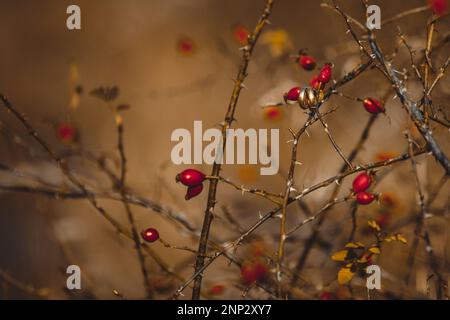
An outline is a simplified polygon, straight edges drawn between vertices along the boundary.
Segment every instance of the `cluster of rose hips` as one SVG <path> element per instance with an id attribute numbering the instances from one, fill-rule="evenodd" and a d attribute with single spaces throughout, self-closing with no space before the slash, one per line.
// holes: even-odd
<path id="1" fill-rule="evenodd" d="M 376 196 L 372 193 L 365 191 L 371 186 L 372 182 L 372 177 L 369 173 L 364 172 L 358 175 L 357 175 L 353 181 L 353 186 L 352 190 L 353 192 L 356 196 L 356 200 L 358 204 L 363 205 L 367 205 L 371 203 L 375 200 Z"/>
<path id="2" fill-rule="evenodd" d="M 302 109 L 308 109 L 316 105 L 320 100 L 322 95 L 321 93 L 323 89 L 326 85 L 331 79 L 332 75 L 332 64 L 326 63 L 322 68 L 317 76 L 315 76 L 311 82 L 311 87 L 303 87 L 305 88 L 295 87 L 291 88 L 288 92 L 285 93 L 283 97 L 286 104 L 293 104 L 298 103 Z"/>
<path id="3" fill-rule="evenodd" d="M 310 82 L 311 87 L 317 90 L 322 90 L 325 86 L 331 79 L 332 75 L 332 71 L 333 65 L 330 63 L 326 63 L 322 68 L 319 73 L 319 74 L 313 77 Z"/>
<path id="4" fill-rule="evenodd" d="M 286 104 L 293 104 L 298 103 L 301 108 L 308 109 L 312 107 L 318 103 L 323 94 L 321 94 L 326 85 L 332 79 L 332 71 L 333 65 L 330 63 L 325 63 L 317 75 L 312 78 L 310 82 L 310 87 L 306 87 L 302 88 L 298 87 L 294 87 L 284 94 L 283 98 Z M 366 99 L 357 99 L 361 101 L 366 111 L 372 114 L 384 113 L 385 111 L 383 104 L 374 98 L 368 97 Z M 297 61 L 304 70 L 310 71 L 315 69 L 316 65 L 316 61 L 313 57 L 306 55 L 302 49 L 297 57 Z"/>
<path id="5" fill-rule="evenodd" d="M 187 169 L 176 175 L 176 182 L 179 182 L 188 187 L 187 192 L 184 199 L 188 200 L 198 195 L 202 192 L 203 188 L 203 182 L 207 179 L 206 175 L 199 171 L 194 169 Z"/>

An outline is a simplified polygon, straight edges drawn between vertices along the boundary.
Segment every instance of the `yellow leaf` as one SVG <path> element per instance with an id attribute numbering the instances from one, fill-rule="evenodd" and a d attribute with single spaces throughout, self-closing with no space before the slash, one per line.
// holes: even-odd
<path id="1" fill-rule="evenodd" d="M 287 32 L 281 28 L 277 30 L 270 30 L 265 32 L 261 37 L 261 42 L 269 46 L 272 57 L 279 57 L 283 54 L 288 52 L 292 49 L 293 45 L 291 40 Z"/>
<path id="2" fill-rule="evenodd" d="M 380 254 L 381 252 L 379 247 L 372 247 L 367 250 L 374 254 Z"/>
<path id="3" fill-rule="evenodd" d="M 365 246 L 362 243 L 358 242 L 351 242 L 347 243 L 345 247 L 348 248 L 362 248 Z"/>
<path id="4" fill-rule="evenodd" d="M 80 75 L 79 77 L 79 72 L 78 67 L 76 63 L 72 62 L 69 66 L 69 80 L 71 83 L 76 85 L 79 81 Z"/>
<path id="5" fill-rule="evenodd" d="M 401 234 L 397 234 L 396 237 L 397 240 L 405 244 L 407 243 L 407 239 Z"/>
<path id="6" fill-rule="evenodd" d="M 70 108 L 74 110 L 75 110 L 79 107 L 80 103 L 80 95 L 75 91 L 73 91 L 70 96 L 69 105 Z"/>
<path id="7" fill-rule="evenodd" d="M 345 267 L 346 268 L 341 268 L 338 273 L 338 283 L 342 285 L 348 283 L 353 278 L 354 274 L 350 269 Z"/>
<path id="8" fill-rule="evenodd" d="M 381 229 L 379 225 L 378 225 L 376 221 L 372 220 L 369 220 L 368 223 L 369 226 L 373 229 L 377 231 L 380 231 Z"/>
<path id="9" fill-rule="evenodd" d="M 345 261 L 345 260 L 347 256 L 348 252 L 347 250 L 342 250 L 337 252 L 332 255 L 331 259 L 335 261 Z"/>
<path id="10" fill-rule="evenodd" d="M 123 119 L 120 115 L 116 114 L 115 119 L 116 124 L 117 126 L 122 125 L 123 121 Z"/>

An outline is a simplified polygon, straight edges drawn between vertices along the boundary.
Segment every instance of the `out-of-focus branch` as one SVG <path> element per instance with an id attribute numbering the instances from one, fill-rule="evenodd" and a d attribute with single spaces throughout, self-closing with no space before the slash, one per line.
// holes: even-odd
<path id="1" fill-rule="evenodd" d="M 28 121 L 26 117 L 15 109 L 5 95 L 0 94 L 0 99 L 3 105 L 10 113 L 14 115 L 25 128 L 30 136 L 42 147 L 57 164 L 66 178 L 70 181 L 89 202 L 95 209 L 99 213 L 115 228 L 118 233 L 123 235 L 128 238 L 133 239 L 132 234 L 120 225 L 103 207 L 99 205 L 95 194 L 87 189 L 73 173 L 71 172 L 63 158 L 59 157 L 41 137 Z M 162 270 L 182 281 L 183 281 L 183 278 L 173 273 L 156 253 L 150 248 L 144 244 L 143 246 L 148 254 L 155 260 Z"/>
<path id="2" fill-rule="evenodd" d="M 36 297 L 42 299 L 48 299 L 48 295 L 49 293 L 47 288 L 35 288 L 35 287 L 18 280 L 5 271 L 1 269 L 0 270 L 0 279 L 7 283 L 7 284 L 12 286 L 22 291 L 31 296 Z"/>
<path id="3" fill-rule="evenodd" d="M 429 11 L 430 9 L 429 5 L 425 5 L 423 6 L 422 6 L 407 10 L 395 15 L 391 17 L 386 19 L 387 20 L 382 21 L 381 25 L 382 27 L 386 25 L 397 21 L 405 17 L 424 12 Z"/>
<path id="4" fill-rule="evenodd" d="M 150 283 L 150 278 L 147 269 L 145 265 L 145 256 L 142 250 L 141 242 L 139 234 L 137 230 L 133 213 L 129 204 L 127 200 L 126 183 L 127 163 L 127 159 L 125 153 L 123 133 L 124 133 L 123 119 L 120 114 L 115 114 L 115 121 L 117 129 L 117 147 L 119 152 L 121 164 L 120 165 L 120 176 L 119 180 L 120 184 L 119 186 L 121 197 L 121 199 L 127 214 L 127 217 L 131 227 L 131 232 L 132 238 L 134 242 L 137 253 L 141 271 L 143 277 L 145 290 L 148 298 L 152 298 L 153 294 Z"/>

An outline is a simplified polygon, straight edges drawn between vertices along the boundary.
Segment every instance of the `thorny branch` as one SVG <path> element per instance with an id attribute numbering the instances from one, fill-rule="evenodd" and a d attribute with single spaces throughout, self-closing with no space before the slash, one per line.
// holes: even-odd
<path id="1" fill-rule="evenodd" d="M 4 95 L 0 94 L 0 99 L 4 107 L 16 117 L 25 128 L 30 136 L 42 147 L 57 164 L 66 178 L 78 188 L 83 197 L 88 200 L 91 205 L 115 228 L 118 233 L 123 235 L 133 240 L 132 234 L 122 227 L 103 207 L 99 205 L 95 194 L 87 189 L 73 173 L 69 169 L 65 160 L 57 155 L 41 137 L 28 121 L 26 117 L 15 109 L 10 102 Z M 173 273 L 156 253 L 152 249 L 145 245 L 143 245 L 146 251 L 157 263 L 165 272 L 183 281 L 183 278 Z"/>
<path id="2" fill-rule="evenodd" d="M 343 17 L 352 36 L 357 43 L 360 49 L 369 57 L 374 60 L 377 60 L 380 66 L 380 70 L 390 81 L 396 94 L 407 111 L 413 122 L 427 143 L 428 147 L 436 159 L 442 166 L 448 175 L 450 175 L 450 162 L 435 139 L 422 111 L 419 108 L 419 104 L 411 100 L 408 96 L 406 87 L 402 80 L 400 80 L 391 62 L 386 59 L 375 38 L 375 33 L 371 30 L 367 29 L 367 36 L 371 52 L 364 46 L 362 42 L 357 36 L 350 23 L 350 19 L 333 0 L 336 11 Z M 431 63 L 426 58 L 425 71 L 425 87 L 426 91 L 423 98 L 425 101 L 429 100 L 427 83 L 428 73 L 428 69 Z M 430 44 L 433 31 L 433 27 L 435 20 L 433 20 L 428 33 L 428 41 Z M 431 44 L 427 46 L 426 52 L 430 50 Z"/>
<path id="3" fill-rule="evenodd" d="M 282 298 L 281 271 L 281 266 L 283 258 L 285 242 L 287 237 L 286 225 L 287 213 L 287 207 L 291 192 L 295 190 L 293 186 L 294 182 L 294 175 L 297 164 L 297 152 L 298 148 L 299 140 L 302 135 L 313 122 L 314 114 L 310 112 L 310 115 L 308 119 L 300 130 L 296 133 L 291 132 L 293 137 L 292 144 L 293 144 L 291 152 L 291 160 L 285 189 L 284 194 L 283 202 L 281 208 L 280 235 L 277 257 L 277 272 L 276 276 L 278 283 L 278 296 Z"/>
<path id="4" fill-rule="evenodd" d="M 244 80 L 246 79 L 248 66 L 256 43 L 264 27 L 267 23 L 275 0 L 267 0 L 264 10 L 255 28 L 248 38 L 247 45 L 242 48 L 243 54 L 242 60 L 235 82 L 228 107 L 222 127 L 222 146 L 224 151 L 226 144 L 226 132 L 234 120 L 238 101 L 241 91 L 244 86 Z M 203 269 L 204 263 L 210 229 L 214 214 L 214 209 L 216 202 L 216 196 L 218 181 L 219 180 L 215 179 L 210 181 L 207 204 L 202 229 L 195 266 L 195 272 L 196 276 L 192 296 L 192 300 L 199 300 L 202 282 L 203 275 L 198 271 Z M 211 176 L 219 176 L 221 168 L 221 164 L 215 162 L 212 171 Z"/>
<path id="5" fill-rule="evenodd" d="M 425 225 L 425 221 L 427 217 L 427 211 L 424 194 L 422 188 L 417 170 L 417 163 L 413 156 L 411 162 L 415 180 L 417 187 L 418 198 L 418 202 L 420 210 L 417 219 L 417 224 L 415 230 L 416 237 L 413 244 L 412 251 L 413 253 L 417 247 L 419 237 L 422 237 L 424 239 L 426 246 L 426 251 L 429 257 L 430 265 L 436 278 L 436 299 L 442 299 L 447 286 L 443 276 L 440 272 L 438 262 L 436 257 L 434 251 L 431 241 L 430 235 Z M 407 132 L 406 137 L 408 142 L 409 152 L 411 155 L 414 151 L 414 143 L 409 132 Z M 411 258 L 407 259 L 411 261 Z"/>
<path id="6" fill-rule="evenodd" d="M 313 230 L 311 234 L 306 241 L 302 252 L 295 267 L 295 272 L 294 274 L 298 275 L 302 270 L 305 264 L 309 254 L 319 235 L 320 229 L 325 220 L 325 215 L 319 217 L 318 222 L 314 225 Z M 348 160 L 352 161 L 356 158 L 358 154 L 362 149 L 369 136 L 369 134 L 378 116 L 373 114 L 369 119 L 357 143 L 349 155 Z M 329 202 L 333 201 L 337 196 L 341 187 L 341 180 L 337 180 L 336 184 L 332 192 L 330 197 Z M 345 162 L 340 169 L 339 173 L 343 173 L 347 169 L 347 165 Z M 294 277 L 293 281 L 291 283 L 291 287 L 296 285 L 298 278 Z"/>
<path id="7" fill-rule="evenodd" d="M 413 168 L 419 199 L 419 211 L 414 219 L 409 219 L 406 223 L 416 223 L 415 237 L 407 264 L 411 266 L 420 239 L 424 239 L 431 269 L 436 279 L 436 295 L 438 299 L 443 298 L 446 287 L 444 276 L 440 271 L 438 261 L 425 222 L 430 216 L 430 206 L 450 175 L 450 163 L 432 133 L 429 120 L 448 129 L 448 121 L 440 119 L 435 113 L 431 95 L 445 74 L 450 63 L 450 55 L 439 69 L 431 60 L 431 53 L 448 42 L 449 35 L 433 47 L 433 38 L 439 17 L 432 17 L 427 24 L 427 34 L 423 60 L 423 73 L 414 60 L 415 53 L 400 30 L 398 35 L 410 54 L 410 65 L 423 88 L 423 95 L 420 101 L 413 101 L 408 95 L 406 87 L 407 73 L 399 72 L 393 65 L 390 57 L 384 54 L 376 41 L 374 33 L 356 19 L 349 16 L 333 0 L 333 5 L 325 4 L 321 5 L 340 14 L 345 20 L 349 32 L 368 60 L 337 81 L 324 93 L 322 101 L 309 111 L 307 120 L 297 132 L 291 131 L 293 142 L 289 169 L 283 193 L 277 194 L 261 189 L 239 185 L 220 175 L 221 165 L 215 162 L 209 180 L 208 198 L 202 228 L 198 230 L 183 214 L 175 212 L 152 201 L 131 192 L 126 186 L 127 161 L 123 141 L 123 123 L 121 115 L 115 114 L 118 133 L 118 149 L 120 157 L 120 172 L 118 176 L 105 165 L 100 158 L 89 156 L 113 182 L 113 190 L 94 191 L 70 170 L 65 157 L 56 155 L 31 126 L 25 116 L 14 109 L 6 97 L 0 95 L 1 100 L 8 111 L 12 113 L 58 165 L 65 176 L 73 185 L 68 189 L 63 186 L 52 185 L 40 179 L 0 164 L 0 170 L 37 182 L 39 186 L 19 185 L 1 185 L 0 190 L 33 193 L 57 198 L 86 199 L 120 233 L 134 241 L 136 248 L 146 288 L 150 288 L 149 277 L 146 269 L 144 251 L 153 258 L 162 270 L 183 283 L 171 297 L 175 299 L 188 287 L 193 284 L 192 299 L 199 299 L 200 295 L 208 297 L 201 289 L 203 273 L 217 258 L 223 256 L 232 264 L 241 267 L 242 261 L 234 254 L 239 245 L 254 236 L 255 231 L 272 218 L 280 218 L 280 227 L 278 249 L 275 256 L 262 255 L 266 259 L 275 264 L 276 282 L 271 284 L 258 282 L 244 289 L 242 295 L 246 295 L 251 289 L 258 288 L 274 298 L 286 298 L 292 294 L 292 289 L 296 287 L 310 250 L 319 240 L 319 230 L 331 208 L 340 203 L 348 203 L 352 196 L 338 197 L 342 181 L 348 176 L 358 172 L 387 167 L 410 159 Z M 319 109 L 334 94 L 348 97 L 337 92 L 337 88 L 354 79 L 370 68 L 377 68 L 385 76 L 426 142 L 426 147 L 415 147 L 409 132 L 407 136 L 409 151 L 397 157 L 363 165 L 352 164 L 363 147 L 376 120 L 376 114 L 370 117 L 356 145 L 347 157 L 337 143 L 323 117 L 328 113 L 320 113 Z M 189 278 L 185 279 L 176 273 L 176 268 L 170 268 L 146 243 L 141 243 L 130 205 L 136 205 L 151 209 L 169 219 L 199 241 L 198 250 L 183 246 L 173 245 L 160 238 L 159 242 L 166 247 L 196 254 L 195 270 Z M 294 186 L 295 171 L 298 164 L 297 151 L 300 137 L 315 121 L 320 121 L 334 149 L 344 162 L 338 174 L 297 192 Z M 221 244 L 209 235 L 215 209 L 217 188 L 220 181 L 243 193 L 250 193 L 270 201 L 276 206 L 262 216 L 248 228 L 244 228 L 226 211 L 226 217 L 219 220 L 239 236 L 233 241 Z M 247 71 L 254 48 L 271 12 L 274 0 L 267 0 L 266 6 L 254 30 L 249 36 L 247 45 L 242 48 L 243 55 L 222 127 L 223 149 L 226 143 L 226 131 L 233 123 L 240 94 L 247 76 Z M 434 156 L 445 170 L 444 176 L 426 202 L 417 171 L 416 157 L 429 152 Z M 312 232 L 305 242 L 297 263 L 293 269 L 283 264 L 286 243 L 301 227 L 314 222 Z M 98 204 L 97 199 L 107 199 L 121 201 L 124 205 L 131 228 L 131 233 L 124 228 Z M 311 211 L 303 198 L 308 194 L 335 184 L 330 197 L 316 212 Z M 307 217 L 289 229 L 287 225 L 287 207 L 296 202 L 305 212 Z M 427 5 L 399 13 L 383 21 L 382 26 L 429 9 Z M 350 240 L 354 238 L 357 226 L 356 219 L 357 203 L 352 201 L 350 208 L 352 219 L 352 229 Z M 285 291 L 281 280 L 285 274 L 290 281 L 289 290 Z M 360 39 L 351 26 L 356 27 L 367 34 Z M 0 277 L 7 280 L 0 270 Z M 431 74 L 437 75 L 431 80 Z M 368 4 L 363 0 L 363 6 Z"/>
<path id="8" fill-rule="evenodd" d="M 360 165 L 325 180 L 310 187 L 305 188 L 295 197 L 288 200 L 287 205 L 297 201 L 312 192 L 325 187 L 348 176 L 358 172 L 389 166 L 393 164 L 407 160 L 411 158 L 411 156 L 408 152 L 400 156 L 383 161 L 381 161 L 364 165 Z M 206 261 L 202 268 L 195 273 L 181 286 L 177 290 L 172 296 L 172 299 L 176 299 L 188 286 L 196 277 L 197 275 L 201 273 L 220 256 L 224 255 L 224 253 L 239 245 L 250 235 L 263 224 L 280 212 L 281 208 L 279 207 L 273 209 L 265 214 L 245 232 L 237 239 L 229 244 L 221 251 L 216 251 L 214 254 L 210 255 L 210 259 Z M 416 157 L 427 152 L 423 149 L 422 149 L 416 151 L 412 156 Z"/>
<path id="9" fill-rule="evenodd" d="M 144 286 L 146 290 L 148 298 L 153 298 L 153 293 L 150 286 L 150 281 L 148 272 L 145 263 L 145 257 L 143 252 L 140 238 L 139 233 L 137 230 L 133 213 L 127 200 L 126 187 L 127 157 L 126 157 L 124 147 L 124 136 L 123 138 L 124 129 L 122 116 L 119 114 L 115 114 L 115 119 L 118 135 L 118 148 L 120 156 L 121 164 L 120 177 L 119 181 L 120 192 L 122 200 L 127 216 L 129 222 L 131 227 L 131 232 L 138 256 L 139 261 L 142 275 L 144 280 Z"/>

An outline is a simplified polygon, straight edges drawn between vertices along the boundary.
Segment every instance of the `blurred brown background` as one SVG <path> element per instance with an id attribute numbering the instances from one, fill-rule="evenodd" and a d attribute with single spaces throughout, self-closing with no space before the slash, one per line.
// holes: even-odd
<path id="1" fill-rule="evenodd" d="M 201 226 L 207 192 L 187 203 L 184 199 L 185 189 L 175 184 L 174 174 L 189 166 L 175 166 L 170 163 L 171 132 L 178 127 L 192 130 L 193 120 L 202 120 L 204 129 L 215 126 L 223 119 L 240 58 L 239 45 L 233 37 L 233 27 L 239 24 L 252 29 L 260 14 L 265 1 L 164 0 L 117 0 L 75 1 L 81 8 L 82 31 L 66 30 L 66 8 L 72 1 L 16 1 L 0 0 L 0 91 L 9 97 L 19 111 L 23 111 L 55 150 L 62 153 L 68 147 L 59 143 L 54 132 L 54 124 L 66 121 L 76 123 L 82 148 L 94 152 L 116 152 L 116 132 L 113 117 L 103 102 L 89 95 L 89 91 L 99 86 L 117 85 L 120 89 L 118 101 L 132 106 L 125 114 L 125 147 L 128 159 L 128 186 L 134 191 L 185 215 L 196 227 Z M 0 193 L 0 268 L 24 282 L 49 289 L 49 298 L 114 298 L 112 290 L 118 290 L 127 298 L 141 298 L 143 294 L 141 276 L 132 242 L 119 236 L 91 207 L 87 201 L 49 199 L 44 196 L 6 192 Z M 339 16 L 320 6 L 320 1 L 283 0 L 276 2 L 267 32 L 282 31 L 289 37 L 281 45 L 281 55 L 275 55 L 264 35 L 256 48 L 245 89 L 239 102 L 236 126 L 240 128 L 280 128 L 281 176 L 260 177 L 258 168 L 243 166 L 225 166 L 223 174 L 241 184 L 262 187 L 276 193 L 282 192 L 290 154 L 287 128 L 298 128 L 307 117 L 296 106 L 282 108 L 282 121 L 266 120 L 261 106 L 281 99 L 283 93 L 291 87 L 308 83 L 312 74 L 299 69 L 289 56 L 304 47 L 321 63 L 331 61 L 336 65 L 335 77 L 341 76 L 359 63 L 359 54 Z M 12 117 L 2 110 L 0 116 L 3 132 L 0 157 L 2 163 L 55 183 L 63 181 L 59 171 Z M 332 148 L 322 129 L 317 125 L 309 131 L 310 137 L 301 140 L 299 160 L 305 164 L 297 171 L 296 180 L 300 189 L 334 175 L 341 165 L 341 160 Z M 367 145 L 356 162 L 371 162 L 379 152 L 404 153 L 407 145 L 402 133 L 407 127 L 406 113 L 391 97 L 386 104 L 388 117 L 378 119 Z M 350 152 L 369 116 L 358 103 L 335 97 L 327 105 L 341 107 L 328 121 L 332 131 L 345 153 Z M 228 186 L 220 185 L 218 211 L 225 205 L 244 226 L 256 221 L 259 211 L 264 212 L 271 208 L 271 203 L 234 191 Z M 376 190 L 394 192 L 402 206 L 396 219 L 409 215 L 416 206 L 415 186 L 408 162 L 378 185 Z M 174 245 L 187 245 L 195 249 L 198 243 L 152 210 L 133 207 L 139 229 L 156 226 L 165 240 Z M 305 273 L 319 287 L 332 280 L 333 273 L 323 272 L 323 268 L 336 269 L 335 263 L 328 258 L 343 243 L 336 243 L 326 252 L 314 252 Z M 379 263 L 387 270 L 386 285 L 394 292 L 402 287 L 397 281 L 406 270 L 407 247 L 395 247 Z M 379 73 L 372 71 L 341 90 L 355 97 L 383 96 L 388 88 Z M 401 20 L 398 24 L 416 48 L 424 48 L 425 22 L 430 13 L 426 12 Z M 109 187 L 109 180 L 91 164 L 75 159 L 71 166 L 84 180 L 101 189 Z M 183 264 L 183 276 L 191 275 L 193 254 L 155 245 L 155 249 L 169 265 Z M 206 273 L 205 285 L 238 280 L 239 270 L 222 260 Z M 427 193 L 443 173 L 430 157 L 420 161 L 419 171 Z M 70 264 L 80 265 L 83 291 L 72 294 L 65 292 L 65 267 Z M 424 5 L 425 1 L 385 1 L 373 1 L 381 7 L 383 19 L 406 9 Z M 434 229 L 439 238 L 434 239 L 444 267 L 448 270 L 448 217 Z M 262 227 L 260 234 L 271 249 L 276 249 L 278 224 L 275 220 Z M 387 52 L 397 45 L 395 24 L 380 31 L 381 42 Z M 73 88 L 74 67 L 79 75 L 77 83 L 84 88 L 78 108 L 72 111 L 69 106 Z M 113 216 L 128 226 L 122 204 L 111 201 L 101 202 Z M 337 222 L 342 220 L 340 227 L 346 230 L 347 211 L 331 212 L 334 222 L 323 230 L 331 239 Z M 348 13 L 361 20 L 363 16 L 360 1 L 338 1 Z M 327 198 L 328 188 L 309 195 L 306 199 L 313 208 L 319 208 Z M 33 297 L 10 285 L 3 284 L 3 299 Z M 214 237 L 223 241 L 237 238 L 215 221 L 212 230 Z M 434 103 L 448 104 L 448 78 L 440 84 Z M 193 54 L 185 55 L 176 47 L 182 37 L 190 38 L 194 46 Z M 2 186 L 28 182 L 7 172 L 1 175 Z M 426 295 L 423 279 L 424 267 L 417 270 L 418 284 L 409 288 Z M 448 132 L 442 129 L 435 134 L 449 154 Z M 408 67 L 407 54 L 402 47 L 396 59 L 399 66 Z M 442 208 L 448 199 L 448 187 L 435 203 Z M 447 18 L 439 26 L 439 35 L 445 34 L 449 26 Z M 294 262 L 298 253 L 296 247 L 289 247 L 289 254 Z M 226 297 L 239 298 L 239 291 L 231 288 Z M 291 211 L 295 221 L 303 217 L 294 206 Z M 362 210 L 362 217 L 370 217 L 375 208 Z M 309 233 L 306 227 L 298 236 L 303 240 Z M 413 95 L 420 88 L 412 82 L 410 88 Z M 403 230 L 411 239 L 414 233 L 411 228 Z M 444 54 L 435 58 L 439 66 L 445 58 Z M 209 172 L 207 165 L 196 168 Z M 153 261 L 147 258 L 151 270 Z"/>

